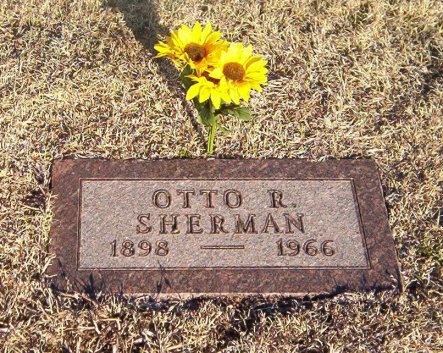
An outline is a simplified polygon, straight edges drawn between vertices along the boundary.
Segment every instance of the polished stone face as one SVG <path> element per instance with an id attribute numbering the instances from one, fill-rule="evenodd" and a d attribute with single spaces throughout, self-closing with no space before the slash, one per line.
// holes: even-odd
<path id="1" fill-rule="evenodd" d="M 101 180 L 87 179 L 81 181 L 80 226 L 79 239 L 79 269 L 116 269 L 135 268 L 139 269 L 178 268 L 269 268 L 369 268 L 364 235 L 360 222 L 352 179 L 336 180 L 252 179 L 220 180 L 202 179 L 153 180 L 147 179 L 129 180 L 109 179 Z M 156 253 L 157 244 L 163 244 L 163 254 Z"/>
<path id="2" fill-rule="evenodd" d="M 296 160 L 211 160 L 128 161 L 68 160 L 55 162 L 53 173 L 53 189 L 55 197 L 55 218 L 52 229 L 51 251 L 57 256 L 49 272 L 56 275 L 53 282 L 62 289 L 84 290 L 88 288 L 132 293 L 189 294 L 240 294 L 244 293 L 283 294 L 314 294 L 399 286 L 399 273 L 376 165 L 369 161 L 331 161 L 318 163 Z"/>

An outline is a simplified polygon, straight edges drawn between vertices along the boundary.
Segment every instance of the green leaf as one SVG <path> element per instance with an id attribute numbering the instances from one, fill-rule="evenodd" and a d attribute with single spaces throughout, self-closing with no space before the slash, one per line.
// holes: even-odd
<path id="1" fill-rule="evenodd" d="M 218 127 L 218 131 L 219 130 L 223 133 L 229 133 L 230 131 L 230 130 L 223 126 L 219 125 Z"/>
<path id="2" fill-rule="evenodd" d="M 211 126 L 214 122 L 216 118 L 212 109 L 211 105 L 207 102 L 203 104 L 199 103 L 197 99 L 195 99 L 194 103 L 197 110 L 199 114 L 199 118 L 196 120 L 206 126 Z"/>
<path id="3" fill-rule="evenodd" d="M 244 121 L 248 121 L 252 120 L 252 115 L 249 109 L 245 107 L 235 106 L 230 105 L 232 106 L 226 106 L 221 108 L 219 111 L 220 114 L 230 114 Z"/>
<path id="4" fill-rule="evenodd" d="M 220 108 L 215 111 L 216 114 L 226 115 L 228 114 L 235 115 L 232 109 L 232 108 L 236 106 L 232 105 L 222 104 Z"/>
<path id="5" fill-rule="evenodd" d="M 237 107 L 233 110 L 235 110 L 237 114 L 236 115 L 239 119 L 244 121 L 248 121 L 252 120 L 252 115 L 249 109 L 244 107 Z"/>
<path id="6" fill-rule="evenodd" d="M 194 73 L 194 70 L 188 65 L 186 65 L 183 69 L 179 76 L 180 81 L 181 81 L 187 91 L 191 85 L 192 86 L 194 83 L 189 77 L 185 77 Z"/>

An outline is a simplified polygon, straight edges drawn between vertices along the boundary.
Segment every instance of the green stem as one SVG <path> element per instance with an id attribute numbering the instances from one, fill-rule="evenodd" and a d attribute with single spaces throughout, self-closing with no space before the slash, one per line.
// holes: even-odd
<path id="1" fill-rule="evenodd" d="M 218 116 L 213 116 L 211 120 L 212 122 L 209 128 L 208 142 L 207 145 L 207 152 L 210 156 L 211 155 L 213 154 L 214 146 L 214 142 L 215 136 L 217 129 L 217 120 Z M 211 114 L 213 115 L 212 111 Z"/>

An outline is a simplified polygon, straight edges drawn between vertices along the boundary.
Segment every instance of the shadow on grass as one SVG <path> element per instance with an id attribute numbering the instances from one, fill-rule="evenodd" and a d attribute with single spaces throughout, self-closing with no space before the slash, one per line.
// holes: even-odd
<path id="1" fill-rule="evenodd" d="M 105 5 L 123 14 L 126 25 L 131 29 L 136 39 L 148 50 L 153 54 L 155 54 L 154 46 L 156 43 L 159 36 L 163 37 L 168 34 L 169 30 L 163 26 L 160 25 L 155 2 L 150 0 L 106 0 Z"/>
<path id="2" fill-rule="evenodd" d="M 105 6 L 122 13 L 127 26 L 133 33 L 135 38 L 142 44 L 145 49 L 155 56 L 157 53 L 154 47 L 158 40 L 164 40 L 165 36 L 169 35 L 170 29 L 160 24 L 158 15 L 156 2 L 152 0 L 106 0 Z M 169 91 L 175 95 L 183 97 L 183 108 L 191 119 L 194 129 L 198 132 L 200 140 L 205 141 L 204 133 L 201 126 L 197 121 L 195 113 L 190 104 L 184 100 L 184 90 L 178 78 L 179 73 L 176 67 L 167 58 L 163 58 L 156 61 L 159 68 L 159 72 L 165 80 Z"/>

